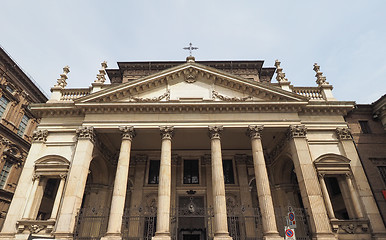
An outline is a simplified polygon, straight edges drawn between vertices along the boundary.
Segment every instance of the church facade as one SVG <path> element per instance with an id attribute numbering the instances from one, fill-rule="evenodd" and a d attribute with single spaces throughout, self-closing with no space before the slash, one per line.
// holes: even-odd
<path id="1" fill-rule="evenodd" d="M 344 116 L 353 108 L 355 102 L 339 101 L 332 96 L 332 87 L 326 80 L 318 65 L 314 65 L 317 87 L 295 87 L 286 79 L 279 61 L 272 67 L 263 67 L 263 61 L 196 61 L 191 55 L 186 62 L 118 62 L 119 69 L 108 69 L 105 62 L 90 89 L 66 89 L 68 66 L 52 90 L 51 100 L 44 104 L 36 104 L 31 108 L 42 120 L 34 135 L 30 151 L 0 236 L 4 239 L 52 238 L 59 239 L 215 239 L 284 239 L 284 227 L 291 224 L 298 239 L 386 239 L 386 230 L 364 172 Z M 105 84 L 107 71 L 111 84 Z M 270 82 L 276 71 L 276 83 Z"/>

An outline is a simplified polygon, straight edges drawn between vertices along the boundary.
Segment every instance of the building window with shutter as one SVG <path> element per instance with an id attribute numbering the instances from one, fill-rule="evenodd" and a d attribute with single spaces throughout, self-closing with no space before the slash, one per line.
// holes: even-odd
<path id="1" fill-rule="evenodd" d="M 157 184 L 159 183 L 159 179 L 160 161 L 158 160 L 150 160 L 149 168 L 148 183 L 149 184 Z"/>
<path id="2" fill-rule="evenodd" d="M 21 137 L 23 136 L 25 131 L 28 124 L 29 119 L 25 114 L 22 118 L 21 122 L 20 122 L 17 134 Z"/>
<path id="3" fill-rule="evenodd" d="M 223 166 L 224 180 L 225 184 L 233 184 L 235 183 L 234 176 L 233 168 L 233 164 L 232 160 L 223 160 Z"/>
<path id="4" fill-rule="evenodd" d="M 3 168 L 0 174 L 0 188 L 3 189 L 5 185 L 9 174 L 12 167 L 12 164 L 10 162 L 6 161 L 5 160 Z"/>
<path id="5" fill-rule="evenodd" d="M 7 106 L 9 102 L 9 100 L 3 96 L 0 98 L 0 116 L 2 116 L 5 111 Z"/>
<path id="6" fill-rule="evenodd" d="M 371 130 L 369 126 L 368 121 L 359 121 L 360 127 L 363 134 L 370 134 L 371 132 Z"/>
<path id="7" fill-rule="evenodd" d="M 197 160 L 184 160 L 184 168 L 183 183 L 186 184 L 199 184 L 199 161 Z"/>

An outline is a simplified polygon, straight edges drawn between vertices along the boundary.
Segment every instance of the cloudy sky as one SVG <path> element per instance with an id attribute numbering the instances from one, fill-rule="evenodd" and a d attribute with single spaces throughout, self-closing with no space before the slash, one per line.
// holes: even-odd
<path id="1" fill-rule="evenodd" d="M 185 60 L 188 53 L 182 49 L 191 42 L 200 49 L 193 53 L 197 60 L 265 60 L 264 66 L 274 66 L 275 59 L 279 59 L 288 79 L 296 86 L 316 86 L 313 65 L 317 61 L 327 79 L 334 87 L 333 94 L 339 100 L 354 100 L 360 103 L 371 103 L 386 93 L 386 13 L 386 0 L 359 1 L 355 0 L 325 1 L 301 0 L 297 1 L 279 0 L 274 1 L 240 0 L 164 0 L 125 1 L 73 0 L 62 1 L 44 0 L 33 1 L 2 1 L 0 19 L 0 44 L 16 61 L 48 94 L 65 65 L 70 65 L 68 87 L 88 87 L 95 79 L 101 62 L 106 60 L 110 68 L 116 68 L 117 61 L 134 61 Z"/>

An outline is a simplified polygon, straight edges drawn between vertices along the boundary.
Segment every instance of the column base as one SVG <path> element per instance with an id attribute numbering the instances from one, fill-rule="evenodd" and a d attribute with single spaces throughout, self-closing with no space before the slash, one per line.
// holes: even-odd
<path id="1" fill-rule="evenodd" d="M 216 237 L 216 236 L 212 239 L 215 240 L 233 240 L 232 237 L 228 236 L 220 236 Z"/>
<path id="2" fill-rule="evenodd" d="M 334 234 L 322 233 L 318 233 L 320 234 L 315 234 L 312 236 L 312 240 L 336 240 L 336 238 Z"/>
<path id="3" fill-rule="evenodd" d="M 218 233 L 214 236 L 213 240 L 232 240 L 232 237 L 229 236 L 229 233 Z"/>
<path id="4" fill-rule="evenodd" d="M 105 236 L 100 239 L 102 240 L 122 240 L 122 238 L 121 234 L 117 233 L 106 233 L 106 235 Z"/>
<path id="5" fill-rule="evenodd" d="M 277 234 L 268 235 L 263 237 L 263 240 L 283 240 L 284 238 L 279 235 L 278 236 L 278 232 Z"/>
<path id="6" fill-rule="evenodd" d="M 155 233 L 157 234 L 153 237 L 152 236 L 152 240 L 171 240 L 170 234 L 162 233 L 164 234 L 159 234 Z"/>
<path id="7" fill-rule="evenodd" d="M 61 239 L 59 240 L 66 239 L 72 239 L 74 238 L 73 234 L 69 233 L 53 233 L 53 234 L 56 240 L 57 239 Z"/>

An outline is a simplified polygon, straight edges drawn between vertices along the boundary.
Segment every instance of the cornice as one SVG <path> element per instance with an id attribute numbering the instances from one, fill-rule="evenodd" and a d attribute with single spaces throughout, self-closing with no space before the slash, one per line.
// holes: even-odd
<path id="1" fill-rule="evenodd" d="M 81 116 L 93 113 L 99 114 L 128 113 L 186 113 L 190 112 L 209 113 L 266 113 L 274 113 L 293 112 L 306 114 L 329 115 L 345 115 L 353 106 L 349 103 L 342 103 L 334 105 L 318 105 L 316 104 L 310 105 L 306 102 L 226 102 L 210 101 L 190 102 L 171 101 L 167 102 L 147 102 L 143 103 L 133 102 L 101 103 L 69 103 L 33 104 L 32 111 L 40 117 L 61 116 L 61 115 L 72 116 Z"/>

